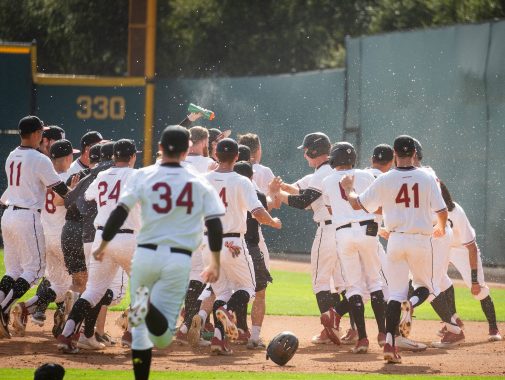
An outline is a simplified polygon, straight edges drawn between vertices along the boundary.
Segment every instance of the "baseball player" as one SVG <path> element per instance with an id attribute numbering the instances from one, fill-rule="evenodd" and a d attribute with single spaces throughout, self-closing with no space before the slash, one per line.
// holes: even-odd
<path id="1" fill-rule="evenodd" d="M 78 173 L 82 170 L 89 168 L 90 163 L 89 158 L 89 151 L 92 146 L 101 142 L 103 139 L 102 135 L 96 131 L 90 131 L 83 135 L 80 142 L 81 154 L 72 164 L 69 170 L 71 176 L 72 175 Z"/>
<path id="2" fill-rule="evenodd" d="M 50 148 L 54 142 L 59 141 L 57 140 L 65 139 L 65 133 L 63 129 L 57 126 L 47 126 L 43 133 L 43 134 L 39 149 L 42 153 L 49 157 L 50 157 Z M 80 153 L 77 149 L 74 153 Z"/>
<path id="3" fill-rule="evenodd" d="M 215 162 L 212 159 L 208 157 L 208 144 L 209 134 L 207 129 L 200 126 L 196 126 L 189 129 L 190 134 L 192 143 L 189 153 L 185 161 L 193 165 L 198 172 L 203 173 L 207 173 L 209 170 L 209 166 Z"/>
<path id="4" fill-rule="evenodd" d="M 232 354 L 227 338 L 238 339 L 238 332 L 233 314 L 237 312 L 237 318 L 243 318 L 238 323 L 242 326 L 247 323 L 242 320 L 248 317 L 240 313 L 254 296 L 256 287 L 253 263 L 244 241 L 244 235 L 247 231 L 247 214 L 248 210 L 261 224 L 267 224 L 275 228 L 281 228 L 282 224 L 279 219 L 271 217 L 258 199 L 252 182 L 232 170 L 238 157 L 238 143 L 228 137 L 218 142 L 216 149 L 216 153 L 219 163 L 218 168 L 205 176 L 218 193 L 227 212 L 222 219 L 224 244 L 227 248 L 221 257 L 221 272 L 220 277 L 212 287 L 217 299 L 214 304 L 214 317 L 215 325 L 214 336 L 211 341 L 211 352 L 220 355 L 228 355 Z M 204 260 L 209 258 L 210 252 L 207 245 L 204 249 Z"/>
<path id="5" fill-rule="evenodd" d="M 292 207 L 303 210 L 310 206 L 314 212 L 313 219 L 318 226 L 311 251 L 312 286 L 321 315 L 321 323 L 324 329 L 319 336 L 315 336 L 312 340 L 315 344 L 325 343 L 329 340 L 336 344 L 340 344 L 335 316 L 333 309 L 340 299 L 339 294 L 332 293 L 330 284 L 333 277 L 334 288 L 344 291 L 344 284 L 337 253 L 331 216 L 323 201 L 322 194 L 322 185 L 325 178 L 334 172 L 328 163 L 328 157 L 331 145 L 328 136 L 320 132 L 315 132 L 305 136 L 302 145 L 297 149 L 303 149 L 305 158 L 309 165 L 316 170 L 308 179 L 306 190 L 299 180 L 298 185 L 303 187 L 285 185 L 278 177 L 273 181 L 270 187 L 271 194 L 282 202 Z"/>
<path id="6" fill-rule="evenodd" d="M 91 349 L 101 349 L 106 346 L 97 341 L 94 332 L 94 323 L 102 306 L 110 304 L 114 296 L 111 284 L 120 267 L 128 273 L 130 272 L 130 263 L 135 247 L 135 234 L 140 226 L 140 217 L 138 208 L 133 208 L 121 229 L 117 231 L 118 236 L 103 252 L 102 264 L 91 258 L 89 266 L 89 275 L 85 290 L 73 306 L 62 333 L 57 339 L 59 348 L 66 353 L 78 353 L 78 348 Z M 117 204 L 125 185 L 135 172 L 134 166 L 136 159 L 136 148 L 134 142 L 123 138 L 113 145 L 114 157 L 114 166 L 98 173 L 85 192 L 86 200 L 96 202 L 98 212 L 94 222 L 97 232 L 93 244 L 97 248 L 101 242 L 101 231 L 111 213 L 115 208 Z M 72 337 L 79 329 L 81 323 L 85 317 L 94 317 L 94 321 L 85 320 L 87 325 L 75 347 Z"/>
<path id="7" fill-rule="evenodd" d="M 490 294 L 489 288 L 485 282 L 480 250 L 477 245 L 475 232 L 468 219 L 462 207 L 457 203 L 453 201 L 450 193 L 445 184 L 441 182 L 442 195 L 449 211 L 449 222 L 453 231 L 453 237 L 450 254 L 450 261 L 456 268 L 462 276 L 464 282 L 471 291 L 474 298 L 480 301 L 482 309 L 489 325 L 489 330 L 488 341 L 501 341 L 502 337 L 498 329 L 494 304 Z M 448 296 L 448 304 L 453 318 L 457 319 L 456 307 L 453 287 L 446 290 L 446 295 L 451 288 L 450 297 Z M 446 272 L 445 277 L 449 277 Z M 446 278 L 445 281 L 451 281 Z"/>
<path id="8" fill-rule="evenodd" d="M 48 188 L 45 199 L 45 205 L 41 212 L 41 221 L 44 233 L 46 249 L 46 265 L 45 278 L 48 283 L 44 286 L 39 285 L 35 296 L 24 302 L 17 303 L 12 309 L 13 325 L 13 332 L 19 336 L 24 336 L 28 317 L 32 314 L 32 321 L 42 327 L 46 319 L 44 314 L 33 316 L 36 311 L 45 311 L 51 302 L 57 302 L 57 308 L 54 317 L 53 335 L 58 329 L 59 320 L 65 313 L 63 303 L 66 291 L 70 288 L 71 278 L 65 269 L 61 247 L 61 232 L 65 219 L 65 207 L 55 204 L 56 193 Z M 72 162 L 74 150 L 70 141 L 61 139 L 52 144 L 49 151 L 54 168 L 64 183 L 68 177 L 68 170 Z"/>
<path id="9" fill-rule="evenodd" d="M 135 379 L 148 379 L 153 345 L 161 348 L 169 345 L 172 339 L 181 303 L 188 285 L 190 268 L 190 255 L 201 243 L 204 221 L 208 235 L 208 243 L 212 252 L 210 263 L 202 275 L 205 282 L 214 282 L 219 274 L 219 257 L 222 241 L 222 226 L 219 218 L 225 211 L 215 191 L 209 184 L 179 165 L 186 158 L 189 146 L 189 132 L 181 126 L 169 126 L 163 131 L 159 145 L 163 156 L 161 165 L 153 165 L 139 170 L 130 178 L 116 208 L 111 214 L 104 227 L 102 234 L 102 241 L 93 253 L 96 260 L 102 260 L 104 251 L 126 219 L 130 210 L 139 202 L 141 207 L 141 228 L 137 237 L 137 245 L 131 267 L 131 279 L 132 307 L 128 318 L 133 328 L 132 357 Z"/>
<path id="10" fill-rule="evenodd" d="M 51 189 L 63 198 L 68 193 L 68 188 L 56 172 L 50 159 L 38 151 L 42 137 L 43 129 L 43 122 L 35 116 L 28 116 L 21 119 L 18 126 L 22 143 L 9 154 L 5 164 L 8 186 L 2 197 L 2 202 L 7 208 L 4 212 L 1 222 L 2 232 L 4 243 L 4 259 L 6 272 L 0 281 L 0 337 L 10 338 L 8 327 L 10 307 L 22 296 L 43 276 L 45 268 L 45 243 L 40 216 L 40 212 L 44 204 L 47 189 Z"/>
<path id="11" fill-rule="evenodd" d="M 333 145 L 330 152 L 329 163 L 334 172 L 323 180 L 322 186 L 323 200 L 331 212 L 332 224 L 336 230 L 336 246 L 342 269 L 345 275 L 345 296 L 354 319 L 358 333 L 358 340 L 351 352 L 356 353 L 367 353 L 369 345 L 366 330 L 364 312 L 364 297 L 370 295 L 372 307 L 376 318 L 379 334 L 377 338 L 379 346 L 383 347 L 385 343 L 385 306 L 380 273 L 381 264 L 378 254 L 379 245 L 378 236 L 378 225 L 373 214 L 360 210 L 353 210 L 347 200 L 344 192 L 341 188 L 340 179 L 347 175 L 353 175 L 355 191 L 362 192 L 374 181 L 374 177 L 369 173 L 358 169 L 353 169 L 356 161 L 356 153 L 354 148 L 349 142 L 340 142 Z M 335 318 L 338 326 L 341 315 L 337 310 Z M 335 310 L 330 310 L 330 319 L 331 313 Z"/>
<path id="12" fill-rule="evenodd" d="M 403 135 L 396 138 L 394 142 L 394 149 L 397 168 L 378 177 L 360 196 L 353 189 L 353 176 L 344 176 L 340 183 L 349 202 L 355 210 L 375 211 L 381 209 L 386 230 L 390 232 L 387 249 L 387 273 L 394 273 L 394 276 L 389 276 L 389 299 L 386 312 L 386 343 L 384 347 L 384 359 L 389 363 L 401 363 L 395 344 L 395 331 L 400 321 L 402 302 L 407 298 L 409 283 L 409 268 L 413 278 L 413 283 L 417 285 L 413 297 L 418 305 L 424 302 L 431 293 L 436 295 L 433 282 L 433 256 L 432 241 L 434 237 L 444 236 L 448 212 L 435 179 L 424 171 L 413 166 L 413 157 L 416 151 L 413 137 Z M 450 324 L 449 328 L 457 338 L 459 328 Z M 437 224 L 433 228 L 432 219 L 433 210 L 437 216 Z M 449 311 L 447 308 L 444 322 Z"/>

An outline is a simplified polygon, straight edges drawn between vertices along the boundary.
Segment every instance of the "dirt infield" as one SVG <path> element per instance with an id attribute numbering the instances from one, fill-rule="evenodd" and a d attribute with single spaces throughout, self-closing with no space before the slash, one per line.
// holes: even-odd
<path id="1" fill-rule="evenodd" d="M 195 351 L 186 346 L 181 346 L 175 343 L 165 350 L 154 350 L 153 369 L 157 370 L 188 371 L 274 371 L 297 372 L 339 372 L 452 375 L 505 375 L 505 342 L 487 343 L 487 324 L 482 322 L 466 322 L 466 343 L 456 349 L 444 350 L 431 348 L 421 353 L 402 353 L 403 361 L 402 365 L 386 365 L 382 359 L 381 351 L 376 342 L 377 329 L 374 320 L 367 320 L 367 327 L 371 344 L 369 353 L 356 355 L 349 352 L 350 346 L 315 346 L 310 343 L 311 337 L 320 331 L 319 317 L 307 317 L 266 316 L 262 334 L 265 341 L 282 331 L 287 330 L 294 332 L 300 340 L 300 348 L 291 362 L 285 367 L 279 367 L 270 361 L 265 361 L 265 351 L 249 351 L 243 346 L 233 346 L 234 355 L 230 357 L 210 356 L 208 348 Z M 16 337 L 9 340 L 0 340 L 0 368 L 34 368 L 43 363 L 50 361 L 63 364 L 66 368 L 123 369 L 131 369 L 129 351 L 122 348 L 112 348 L 99 352 L 83 351 L 76 355 L 64 355 L 59 352 L 50 331 L 52 322 L 41 328 L 29 323 L 25 338 Z M 415 321 L 412 337 L 428 344 L 437 339 L 435 332 L 441 327 L 437 321 Z M 272 261 L 272 269 L 309 272 L 309 266 L 305 263 L 292 263 L 284 261 Z M 120 313 L 110 313 L 106 329 L 113 337 L 119 337 L 122 331 L 113 323 Z M 342 324 L 343 331 L 348 327 L 348 321 L 344 320 Z M 500 330 L 505 332 L 505 324 L 500 323 Z M 48 315 L 48 321 L 52 321 L 52 311 Z"/>

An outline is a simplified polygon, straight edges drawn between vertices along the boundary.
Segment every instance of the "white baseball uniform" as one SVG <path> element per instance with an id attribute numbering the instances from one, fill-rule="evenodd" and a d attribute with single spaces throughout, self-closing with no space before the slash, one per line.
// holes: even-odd
<path id="1" fill-rule="evenodd" d="M 40 211 L 44 206 L 46 191 L 62 181 L 56 172 L 49 158 L 36 149 L 19 146 L 10 153 L 5 164 L 8 186 L 3 196 L 3 203 L 8 206 L 3 215 L 1 222 L 4 245 L 4 259 L 6 270 L 6 274 L 15 280 L 20 277 L 32 285 L 43 276 L 45 269 L 45 241 L 40 216 Z"/>
<path id="2" fill-rule="evenodd" d="M 450 253 L 450 261 L 460 273 L 464 281 L 468 288 L 472 287 L 471 276 L 471 270 L 469 258 L 469 253 L 467 246 L 475 242 L 475 231 L 471 225 L 463 209 L 458 203 L 454 202 L 455 208 L 449 212 L 449 218 L 453 233 L 453 238 Z M 486 298 L 489 294 L 489 288 L 485 282 L 482 262 L 480 250 L 478 250 L 477 265 L 477 279 L 481 289 L 480 293 L 473 298 L 480 300 Z M 445 277 L 448 277 L 446 272 Z"/>
<path id="3" fill-rule="evenodd" d="M 200 155 L 189 154 L 186 158 L 185 162 L 189 163 L 200 173 L 204 174 L 208 172 L 209 172 L 209 166 L 215 162 L 209 157 L 204 156 Z"/>
<path id="4" fill-rule="evenodd" d="M 435 179 L 424 171 L 413 167 L 408 168 L 396 168 L 378 177 L 364 192 L 360 194 L 358 200 L 365 210 L 372 211 L 382 208 L 382 213 L 385 227 L 390 233 L 387 249 L 387 269 L 390 300 L 401 302 L 407 300 L 410 268 L 415 286 L 424 286 L 436 297 L 439 293 L 438 284 L 434 283 L 432 237 L 433 231 L 432 212 L 440 212 L 447 209 Z"/>
<path id="5" fill-rule="evenodd" d="M 335 289 L 340 292 L 345 289 L 345 283 L 339 259 L 337 254 L 336 243 L 334 236 L 335 227 L 332 223 L 331 216 L 327 208 L 322 195 L 309 205 L 313 212 L 313 220 L 318 225 L 311 249 L 311 262 L 312 284 L 313 293 L 316 294 L 322 291 L 331 291 Z M 305 176 L 294 184 L 302 191 L 310 188 L 310 189 L 322 194 L 323 180 L 334 172 L 328 163 L 324 163 L 311 174 Z"/>
<path id="6" fill-rule="evenodd" d="M 85 292 L 80 296 L 88 301 L 92 307 L 98 303 L 108 289 L 112 290 L 111 285 L 117 274 L 121 269 L 129 273 L 132 259 L 136 244 L 135 236 L 140 228 L 140 212 L 139 207 L 133 207 L 115 238 L 109 243 L 104 251 L 104 257 L 101 262 L 91 257 L 88 272 L 88 279 Z M 94 225 L 97 230 L 93 244 L 92 251 L 100 246 L 103 227 L 112 212 L 116 207 L 120 197 L 128 181 L 135 173 L 136 169 L 125 167 L 112 167 L 104 171 L 100 172 L 85 192 L 85 197 L 87 201 L 95 200 L 98 212 L 94 221 Z M 119 295 L 114 294 L 114 299 Z"/>
<path id="7" fill-rule="evenodd" d="M 234 291 L 243 290 L 247 291 L 250 297 L 254 297 L 256 284 L 253 263 L 246 246 L 244 235 L 247 231 L 247 211 L 253 213 L 257 210 L 263 208 L 252 183 L 249 179 L 234 172 L 219 172 L 213 171 L 204 176 L 217 191 L 226 210 L 225 215 L 221 218 L 223 226 L 223 250 L 221 256 L 221 270 L 219 279 L 212 286 L 217 300 L 228 301 Z M 230 244 L 240 247 L 241 251 L 238 257 L 233 257 L 231 251 L 225 246 Z M 204 249 L 204 261 L 209 261 L 210 251 L 206 243 Z"/>
<path id="8" fill-rule="evenodd" d="M 374 177 L 367 172 L 357 169 L 335 171 L 323 180 L 323 199 L 326 205 L 331 207 L 332 213 L 332 225 L 337 230 L 334 234 L 336 241 L 336 246 L 341 265 L 344 273 L 346 293 L 348 299 L 355 295 L 359 295 L 363 298 L 369 294 L 382 289 L 382 282 L 380 274 L 380 262 L 378 254 L 378 238 L 376 232 L 367 234 L 368 227 L 375 223 L 375 215 L 361 210 L 354 210 L 349 203 L 340 182 L 341 178 L 345 175 L 354 175 L 354 190 L 359 193 L 363 191 L 374 182 Z"/>
<path id="9" fill-rule="evenodd" d="M 65 222 L 66 208 L 62 205 L 57 207 L 54 202 L 57 196 L 53 190 L 47 188 L 44 207 L 41 212 L 41 222 L 44 234 L 46 247 L 46 267 L 45 276 L 51 284 L 50 288 L 56 293 L 56 303 L 63 302 L 66 292 L 70 287 L 72 283 L 72 277 L 69 275 L 64 262 L 63 253 L 61 245 L 61 235 L 63 226 Z M 65 181 L 70 177 L 68 171 L 59 174 L 60 180 Z"/>
<path id="10" fill-rule="evenodd" d="M 73 161 L 68 171 L 69 175 L 69 177 L 80 172 L 81 171 L 88 168 L 80 161 L 80 158 L 77 158 L 77 159 Z"/>
<path id="11" fill-rule="evenodd" d="M 164 347 L 170 343 L 174 334 L 181 304 L 184 298 L 189 281 L 190 263 L 190 255 L 201 245 L 204 220 L 219 217 L 225 213 L 223 205 L 214 189 L 200 176 L 190 172 L 177 164 L 158 164 L 139 169 L 130 179 L 119 201 L 131 210 L 136 204 L 140 204 L 142 225 L 137 236 L 137 246 L 132 262 L 130 288 L 133 301 L 137 289 L 141 286 L 147 286 L 150 290 L 150 301 L 167 319 L 169 328 L 162 336 L 151 335 L 144 323 L 132 329 L 132 350 L 146 350 L 153 347 L 153 343 L 158 347 Z"/>

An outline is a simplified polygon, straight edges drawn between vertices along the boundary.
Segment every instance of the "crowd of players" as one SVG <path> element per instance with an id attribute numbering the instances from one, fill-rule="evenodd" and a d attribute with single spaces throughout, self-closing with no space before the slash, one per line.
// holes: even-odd
<path id="1" fill-rule="evenodd" d="M 422 165 L 422 144 L 408 136 L 398 136 L 393 145 L 379 144 L 371 155 L 371 168 L 356 170 L 356 151 L 350 143 L 333 143 L 321 132 L 307 134 L 299 148 L 313 172 L 290 185 L 261 164 L 262 149 L 259 137 L 251 132 L 230 140 L 230 132 L 190 125 L 202 115 L 191 114 L 177 127 L 189 132 L 188 137 L 176 127 L 163 132 L 157 164 L 140 170 L 134 168 L 138 151 L 133 140 L 106 141 L 96 130 L 81 137 L 79 158 L 73 159 L 77 152 L 58 126 L 45 127 L 37 117 L 29 116 L 20 120 L 21 145 L 10 154 L 5 167 L 9 185 L 1 199 L 4 210 L 2 219 L 6 272 L 0 282 L 0 337 L 24 336 L 28 320 L 43 327 L 49 303 L 56 302 L 52 332 L 62 352 L 76 354 L 80 349 L 99 350 L 119 344 L 131 348 L 138 359 L 153 347 L 147 339 L 159 347 L 170 343 L 173 332 L 177 343 L 195 346 L 210 346 L 211 353 L 232 355 L 231 342 L 246 345 L 249 350 L 266 348 L 260 336 L 265 312 L 266 289 L 270 281 L 269 256 L 260 225 L 282 228 L 281 220 L 270 215 L 270 211 L 283 205 L 312 211 L 317 228 L 311 252 L 312 286 L 321 316 L 322 332 L 311 339 L 314 344 L 350 344 L 354 353 L 367 352 L 370 344 L 366 331 L 364 313 L 365 303 L 370 300 L 379 332 L 376 343 L 383 348 L 386 361 L 396 363 L 402 361 L 396 350 L 424 351 L 428 346 L 410 339 L 413 310 L 427 299 L 443 323 L 433 347 L 448 348 L 464 342 L 464 326 L 456 311 L 454 288 L 447 272 L 450 261 L 458 269 L 474 297 L 479 300 L 489 324 L 489 341 L 501 340 L 491 296 L 485 281 L 475 234 L 461 206 L 452 200 L 450 193 L 431 168 Z M 107 307 L 121 302 L 134 266 L 138 274 L 151 264 L 131 264 L 135 251 L 137 260 L 159 249 L 157 226 L 145 227 L 159 215 L 169 214 L 177 222 L 165 227 L 163 234 L 183 237 L 171 246 L 173 251 L 191 257 L 187 273 L 182 268 L 172 281 L 184 283 L 182 288 L 166 284 L 158 289 L 132 278 L 132 307 L 116 322 L 125 330 L 119 343 L 104 331 Z M 203 188 L 178 181 L 178 170 L 181 166 L 190 176 L 205 177 Z M 205 215 L 206 232 L 202 237 L 201 222 L 186 221 L 190 214 Z M 30 287 L 38 284 L 36 295 L 27 301 L 15 303 Z M 168 170 L 173 182 L 160 182 L 157 178 L 160 165 Z M 351 328 L 341 334 L 341 317 L 349 313 Z M 181 298 L 185 298 L 181 325 L 175 330 Z M 162 313 L 148 300 L 156 295 L 160 300 Z M 193 249 L 187 241 L 190 236 L 203 243 Z M 252 301 L 250 328 L 248 324 L 247 306 Z M 132 335 L 131 324 L 141 332 Z"/>

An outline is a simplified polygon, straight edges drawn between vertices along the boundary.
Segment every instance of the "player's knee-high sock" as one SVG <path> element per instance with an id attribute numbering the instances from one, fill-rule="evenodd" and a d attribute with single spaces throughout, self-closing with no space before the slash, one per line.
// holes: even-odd
<path id="1" fill-rule="evenodd" d="M 356 330 L 356 326 L 355 321 L 353 315 L 351 311 L 349 311 L 349 318 L 350 326 L 352 330 Z"/>
<path id="2" fill-rule="evenodd" d="M 452 284 L 449 288 L 444 291 L 448 307 L 452 317 L 453 317 L 456 313 L 455 292 L 454 287 Z"/>
<path id="3" fill-rule="evenodd" d="M 108 289 L 102 298 L 94 307 L 89 310 L 84 319 L 84 334 L 87 338 L 91 338 L 94 334 L 94 330 L 97 319 L 102 306 L 107 306 L 111 304 L 113 298 L 113 294 L 112 290 Z"/>
<path id="4" fill-rule="evenodd" d="M 407 298 L 409 298 L 413 296 L 414 295 L 414 291 L 415 291 L 413 286 L 412 284 L 412 280 L 409 280 L 409 288 Z"/>
<path id="5" fill-rule="evenodd" d="M 12 305 L 28 291 L 31 287 L 29 283 L 24 279 L 20 277 L 15 281 L 13 286 L 3 301 L 0 305 L 4 314 L 8 314 Z"/>
<path id="6" fill-rule="evenodd" d="M 487 297 L 480 301 L 481 305 L 481 307 L 485 315 L 488 322 L 490 328 L 493 329 L 497 329 L 496 315 L 495 310 L 494 304 L 490 296 L 488 295 Z"/>
<path id="7" fill-rule="evenodd" d="M 414 290 L 413 290 L 411 295 L 409 298 L 410 302 L 411 302 L 413 307 L 416 307 L 420 305 L 428 298 L 429 294 L 429 289 L 425 287 L 420 287 Z"/>
<path id="8" fill-rule="evenodd" d="M 400 321 L 401 311 L 401 304 L 400 302 L 392 300 L 388 302 L 386 309 L 386 340 L 390 345 L 394 346 L 394 342 L 396 331 L 398 327 Z"/>
<path id="9" fill-rule="evenodd" d="M 159 309 L 155 307 L 151 302 L 149 305 L 149 310 L 146 316 L 145 321 L 147 327 L 150 333 L 155 336 L 160 336 L 164 334 L 167 330 L 169 328 L 167 319 Z"/>
<path id="10" fill-rule="evenodd" d="M 331 293 L 332 303 L 332 307 L 336 308 L 335 307 L 340 303 L 340 294 L 338 293 Z"/>
<path id="11" fill-rule="evenodd" d="M 363 339 L 367 337 L 365 322 L 364 311 L 364 306 L 363 301 L 361 295 L 354 295 L 349 298 L 349 302 L 350 308 L 354 317 L 356 325 L 358 331 L 359 339 Z"/>
<path id="12" fill-rule="evenodd" d="M 382 290 L 375 291 L 370 294 L 371 298 L 371 304 L 375 317 L 379 332 L 384 333 L 386 332 L 385 327 L 385 307 L 384 296 Z"/>
<path id="13" fill-rule="evenodd" d="M 38 290 L 37 288 L 37 293 L 38 299 L 35 305 L 34 305 L 36 310 L 38 311 L 45 312 L 47 308 L 50 303 L 55 301 L 56 299 L 56 294 L 52 288 L 48 287 L 39 288 Z"/>
<path id="14" fill-rule="evenodd" d="M 445 293 L 441 292 L 431 303 L 434 310 L 443 322 L 445 322 L 447 329 L 453 333 L 458 334 L 462 331 L 456 324 L 452 322 L 452 315 L 447 304 L 447 299 L 446 301 Z"/>
<path id="15" fill-rule="evenodd" d="M 12 289 L 14 285 L 15 281 L 12 277 L 6 275 L 5 274 L 0 281 L 0 303 L 3 302 L 5 298 Z"/>
<path id="16" fill-rule="evenodd" d="M 136 380 L 148 380 L 149 376 L 152 357 L 152 349 L 144 350 L 138 350 L 132 349 L 132 359 L 134 375 Z"/>
<path id="17" fill-rule="evenodd" d="M 191 280 L 189 284 L 185 299 L 184 308 L 185 306 L 185 315 L 183 323 L 188 329 L 194 316 L 198 313 L 201 303 L 198 299 L 202 292 L 205 288 L 206 284 L 195 280 Z"/>
<path id="18" fill-rule="evenodd" d="M 91 307 L 90 303 L 86 300 L 80 297 L 75 303 L 70 313 L 66 322 L 63 330 L 62 335 L 66 337 L 69 337 L 78 331 L 82 322 L 89 311 L 90 311 Z"/>
<path id="19" fill-rule="evenodd" d="M 237 327 L 242 329 L 244 331 L 248 331 L 247 320 L 247 306 L 250 300 L 250 296 L 248 292 L 244 290 L 239 290 L 233 294 L 227 304 L 228 310 L 235 313 L 237 320 Z"/>
<path id="20" fill-rule="evenodd" d="M 317 293 L 316 294 L 316 298 L 319 309 L 321 314 L 325 313 L 326 312 L 332 307 L 336 306 L 334 299 L 331 293 L 328 289 L 328 291 L 321 291 Z"/>
<path id="21" fill-rule="evenodd" d="M 225 338 L 224 326 L 223 325 L 219 320 L 216 315 L 216 312 L 218 308 L 226 305 L 225 301 L 217 300 L 214 302 L 213 309 L 213 315 L 215 331 L 216 330 L 220 332 L 218 338 L 223 339 Z M 216 331 L 215 332 L 215 337 L 216 335 Z"/>
<path id="22" fill-rule="evenodd" d="M 342 300 L 334 308 L 336 312 L 339 316 L 343 316 L 347 313 L 349 312 L 351 315 L 352 313 L 347 297 L 343 294 Z"/>

